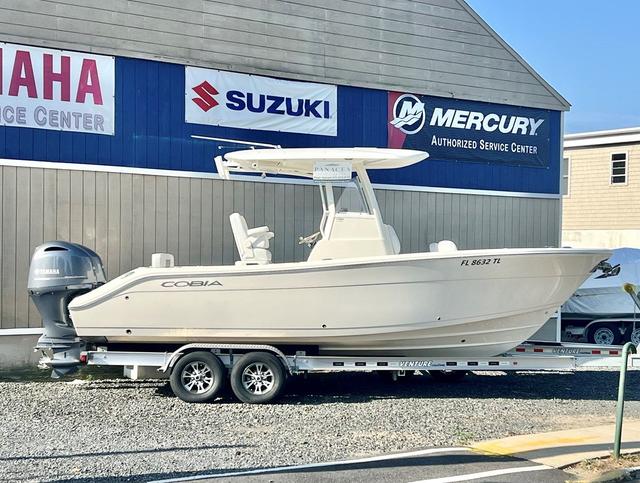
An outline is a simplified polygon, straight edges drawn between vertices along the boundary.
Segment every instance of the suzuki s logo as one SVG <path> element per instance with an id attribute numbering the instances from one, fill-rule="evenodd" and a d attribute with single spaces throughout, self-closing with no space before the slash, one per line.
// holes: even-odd
<path id="1" fill-rule="evenodd" d="M 204 112 L 208 111 L 219 104 L 214 97 L 216 95 L 220 93 L 207 81 L 203 81 L 202 83 L 192 88 L 192 90 L 200 97 L 193 98 L 192 101 L 201 108 Z"/>
<path id="2" fill-rule="evenodd" d="M 394 117 L 389 123 L 406 134 L 415 134 L 421 130 L 425 123 L 426 115 L 424 103 L 417 97 L 411 94 L 403 94 L 395 102 L 393 110 Z"/>

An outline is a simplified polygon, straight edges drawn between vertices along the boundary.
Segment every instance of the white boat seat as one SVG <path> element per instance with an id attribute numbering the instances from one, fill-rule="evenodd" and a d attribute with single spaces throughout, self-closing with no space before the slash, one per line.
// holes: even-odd
<path id="1" fill-rule="evenodd" d="M 457 245 L 453 241 L 449 240 L 443 240 L 439 242 L 434 242 L 429 245 L 430 252 L 436 252 L 445 253 L 454 252 L 458 250 Z"/>
<path id="2" fill-rule="evenodd" d="M 169 268 L 175 266 L 174 257 L 172 254 L 166 253 L 153 253 L 152 256 L 152 260 L 151 267 L 156 268 Z"/>
<path id="3" fill-rule="evenodd" d="M 401 246 L 400 241 L 395 230 L 392 225 L 384 224 L 387 231 L 387 236 L 391 243 L 393 251 L 395 255 L 399 254 L 401 250 Z"/>
<path id="4" fill-rule="evenodd" d="M 233 213 L 229 217 L 237 249 L 240 257 L 240 261 L 235 263 L 244 265 L 253 264 L 267 264 L 271 262 L 272 255 L 269 249 L 269 240 L 275 235 L 265 226 L 249 229 L 244 217 L 238 213 Z"/>

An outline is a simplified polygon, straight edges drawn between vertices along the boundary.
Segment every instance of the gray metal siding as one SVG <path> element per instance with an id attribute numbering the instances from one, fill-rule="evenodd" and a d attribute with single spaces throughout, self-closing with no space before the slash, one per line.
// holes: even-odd
<path id="1" fill-rule="evenodd" d="M 159 59 L 236 71 L 428 94 L 554 109 L 567 109 L 569 105 L 514 52 L 461 0 L 396 0 L 390 1 L 328 0 L 321 7 L 315 0 L 224 0 L 184 0 L 178 3 L 171 0 L 124 1 L 78 0 L 0 0 L 0 40 L 110 54 Z"/>
<path id="2" fill-rule="evenodd" d="M 102 256 L 110 279 L 137 266 L 150 264 L 151 253 L 165 251 L 175 254 L 177 264 L 188 265 L 231 264 L 238 258 L 228 218 L 235 211 L 243 213 L 250 226 L 268 225 L 275 234 L 272 244 L 274 262 L 304 260 L 310 249 L 297 243 L 297 236 L 313 233 L 319 222 L 321 206 L 316 186 L 273 183 L 224 181 L 208 178 L 195 178 L 24 167 L 0 166 L 0 328 L 40 327 L 38 313 L 28 300 L 26 289 L 29 260 L 34 248 L 45 240 L 62 239 L 82 243 L 96 250 Z M 377 194 L 385 221 L 394 226 L 401 241 L 403 252 L 427 251 L 429 242 L 451 238 L 461 249 L 539 246 L 557 246 L 560 200 L 446 193 L 418 192 L 380 189 Z"/>

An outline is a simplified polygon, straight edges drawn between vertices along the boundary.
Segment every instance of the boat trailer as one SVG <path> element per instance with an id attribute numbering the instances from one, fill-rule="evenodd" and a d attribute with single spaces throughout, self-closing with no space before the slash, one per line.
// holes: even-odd
<path id="1" fill-rule="evenodd" d="M 569 371 L 581 368 L 620 368 L 622 361 L 622 349 L 618 346 L 596 346 L 591 344 L 561 343 L 532 341 L 523 343 L 511 351 L 496 357 L 451 357 L 327 356 L 308 355 L 303 350 L 288 356 L 275 346 L 255 344 L 223 344 L 207 343 L 187 344 L 172 352 L 139 351 L 135 352 L 109 350 L 102 348 L 81 352 L 77 363 L 83 365 L 124 367 L 126 375 L 133 379 L 141 378 L 138 369 L 145 369 L 148 378 L 166 378 L 169 374 L 172 387 L 177 396 L 189 402 L 202 402 L 189 393 L 181 390 L 186 383 L 202 384 L 198 370 L 199 364 L 220 365 L 217 379 L 224 379 L 224 371 L 230 370 L 232 388 L 241 401 L 253 403 L 271 402 L 280 392 L 267 390 L 273 382 L 283 386 L 286 375 L 340 372 L 387 372 L 395 379 L 417 371 L 425 371 L 440 379 L 458 379 L 471 371 Z M 56 363 L 44 351 L 40 367 L 50 367 Z M 265 392 L 264 397 L 256 397 L 255 390 L 251 391 L 251 384 L 262 384 Z M 640 356 L 634 355 L 629 358 L 631 367 L 640 367 Z M 191 365 L 186 368 L 178 367 L 188 358 Z M 180 378 L 172 375 L 177 372 L 181 372 Z M 209 364 L 209 359 L 216 360 L 215 364 Z M 193 371 L 185 373 L 192 366 Z"/>

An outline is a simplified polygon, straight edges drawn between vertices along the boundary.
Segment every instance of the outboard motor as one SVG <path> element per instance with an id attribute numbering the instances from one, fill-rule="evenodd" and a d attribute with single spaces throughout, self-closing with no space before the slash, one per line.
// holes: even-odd
<path id="1" fill-rule="evenodd" d="M 78 369 L 80 353 L 84 348 L 84 342 L 78 338 L 68 311 L 68 304 L 74 297 L 88 292 L 105 283 L 106 277 L 101 259 L 93 250 L 78 244 L 60 241 L 54 241 L 38 246 L 33 255 L 28 276 L 28 292 L 43 319 L 44 332 L 38 341 L 36 348 L 42 350 L 44 356 L 40 364 L 53 369 L 52 377 L 57 377 L 73 372 Z"/>

